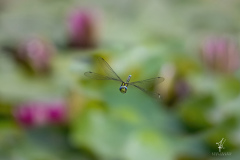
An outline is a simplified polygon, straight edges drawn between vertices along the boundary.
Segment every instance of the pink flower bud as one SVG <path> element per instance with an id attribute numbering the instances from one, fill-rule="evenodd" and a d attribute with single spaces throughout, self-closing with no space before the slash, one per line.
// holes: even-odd
<path id="1" fill-rule="evenodd" d="M 97 18 L 95 12 L 89 10 L 83 9 L 80 9 L 72 11 L 70 15 L 67 23 L 68 25 L 68 33 L 70 46 L 81 48 L 91 48 L 96 46 L 98 37 L 97 34 L 98 25 Z"/>
<path id="2" fill-rule="evenodd" d="M 66 122 L 67 118 L 67 107 L 64 101 L 58 101 L 48 102 L 34 101 L 36 102 L 31 102 L 23 103 L 17 106 L 13 109 L 13 114 L 18 123 L 19 123 L 25 126 L 41 126 L 51 124 L 62 124 Z"/>
<path id="3" fill-rule="evenodd" d="M 51 67 L 50 66 L 52 54 L 54 53 L 54 49 L 53 48 L 50 44 L 43 40 L 38 38 L 34 38 L 27 41 L 20 46 L 18 53 L 18 59 L 23 62 L 27 64 L 33 71 L 40 72 L 44 72 L 49 71 Z"/>
<path id="4" fill-rule="evenodd" d="M 239 50 L 237 45 L 233 40 L 233 39 L 222 37 L 212 37 L 214 38 L 209 38 L 205 40 L 201 49 L 202 58 L 204 63 L 209 69 L 222 72 L 229 73 L 233 72 L 239 68 L 239 58 L 240 58 L 239 54 Z"/>

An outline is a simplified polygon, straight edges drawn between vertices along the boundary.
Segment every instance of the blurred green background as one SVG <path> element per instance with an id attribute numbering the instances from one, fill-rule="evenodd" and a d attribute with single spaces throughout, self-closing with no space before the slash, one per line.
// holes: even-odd
<path id="1" fill-rule="evenodd" d="M 240 0 L 151 0 L 147 1 L 141 0 L 123 1 L 97 0 L 0 0 L 0 160 L 7 160 L 162 160 L 240 159 L 240 60 L 239 56 L 240 6 Z M 159 76 L 164 77 L 165 81 L 160 84 L 155 83 L 151 89 L 161 94 L 160 101 L 148 96 L 136 88 L 129 88 L 127 93 L 123 94 L 119 92 L 120 83 L 108 81 L 91 80 L 84 76 L 84 72 L 89 71 L 99 72 L 99 68 L 94 60 L 96 56 L 103 57 L 124 81 L 131 74 L 131 82 Z M 227 139 L 221 152 L 227 152 L 232 154 L 227 156 L 213 156 L 213 152 L 219 152 L 217 143 L 223 138 Z"/>

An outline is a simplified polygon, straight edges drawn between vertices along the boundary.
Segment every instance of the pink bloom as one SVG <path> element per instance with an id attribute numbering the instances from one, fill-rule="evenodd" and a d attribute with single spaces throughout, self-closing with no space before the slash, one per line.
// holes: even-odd
<path id="1" fill-rule="evenodd" d="M 32 38 L 34 39 L 30 39 L 21 45 L 18 52 L 18 59 L 23 62 L 27 64 L 31 69 L 37 72 L 45 72 L 49 70 L 50 70 L 50 64 L 52 55 L 54 51 L 53 47 L 50 44 L 43 40 L 38 38 Z"/>
<path id="2" fill-rule="evenodd" d="M 239 54 L 239 50 L 237 45 L 233 40 L 233 39 L 222 37 L 214 37 L 212 38 L 208 38 L 203 44 L 201 51 L 203 61 L 206 65 L 209 68 L 216 71 L 224 72 L 229 73 L 233 72 L 238 69 L 240 64 L 239 59 L 240 58 Z"/>
<path id="3" fill-rule="evenodd" d="M 70 43 L 70 45 L 74 47 L 85 48 L 91 48 L 96 46 L 97 44 L 97 19 L 96 15 L 92 11 L 84 9 L 80 10 L 79 8 L 79 10 L 75 10 L 71 13 L 67 23 L 68 25 L 68 31 Z"/>
<path id="4" fill-rule="evenodd" d="M 49 104 L 49 106 L 47 112 L 47 117 L 49 121 L 49 122 L 54 123 L 64 122 L 66 117 L 66 108 L 65 104 L 64 104 L 61 102 L 56 102 L 52 104 Z"/>
<path id="5" fill-rule="evenodd" d="M 66 122 L 67 118 L 67 107 L 65 103 L 61 101 L 45 102 L 38 101 L 40 102 L 38 102 L 34 101 L 36 102 L 31 102 L 23 103 L 17 106 L 13 109 L 13 114 L 16 120 L 21 124 L 25 126 L 41 126 L 51 124 L 61 124 Z"/>

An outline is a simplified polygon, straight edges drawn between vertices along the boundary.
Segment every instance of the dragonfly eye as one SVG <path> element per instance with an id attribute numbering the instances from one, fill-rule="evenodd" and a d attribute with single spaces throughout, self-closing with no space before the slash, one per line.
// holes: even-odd
<path id="1" fill-rule="evenodd" d="M 127 91 L 127 87 L 125 86 L 121 86 L 119 89 L 121 93 L 126 93 Z"/>

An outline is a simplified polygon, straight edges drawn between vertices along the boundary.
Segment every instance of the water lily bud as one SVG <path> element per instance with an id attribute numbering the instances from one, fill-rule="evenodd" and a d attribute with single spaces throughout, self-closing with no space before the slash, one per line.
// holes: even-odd
<path id="1" fill-rule="evenodd" d="M 164 85 L 159 84 L 158 86 L 157 84 L 157 91 L 158 89 L 160 94 L 161 92 L 161 96 L 165 104 L 169 106 L 173 105 L 178 101 L 185 98 L 186 97 L 190 94 L 190 87 L 184 78 L 180 76 L 174 64 L 166 64 L 162 67 L 160 75 L 164 77 L 165 78 Z"/>
<path id="2" fill-rule="evenodd" d="M 68 24 L 68 29 L 69 45 L 73 47 L 82 48 L 92 48 L 96 46 L 98 42 L 97 43 L 98 39 L 97 30 L 99 26 L 98 19 L 95 12 L 85 9 L 76 9 L 78 10 L 73 10 L 70 14 L 67 24 Z"/>
<path id="3" fill-rule="evenodd" d="M 30 39 L 22 44 L 23 45 L 20 45 L 18 53 L 17 51 L 17 56 L 20 61 L 23 62 L 29 66 L 30 68 L 31 69 L 36 72 L 48 72 L 51 68 L 51 64 L 50 66 L 52 55 L 54 52 L 54 48 L 47 42 L 41 39 L 37 38 L 32 38 L 34 39 Z"/>
<path id="4" fill-rule="evenodd" d="M 67 120 L 67 107 L 65 102 L 61 101 L 44 102 L 38 101 L 34 101 L 32 102 L 28 102 L 17 105 L 13 110 L 13 114 L 15 118 L 18 123 L 24 126 L 32 126 L 36 127 L 37 126 L 42 126 L 52 124 L 62 124 L 66 122 Z"/>
<path id="5" fill-rule="evenodd" d="M 206 39 L 202 46 L 201 51 L 202 58 L 203 62 L 208 68 L 212 70 L 217 71 L 224 73 L 230 73 L 236 71 L 239 67 L 240 63 L 240 59 L 239 50 L 237 45 L 235 41 L 232 39 L 224 37 L 213 37 Z"/>

